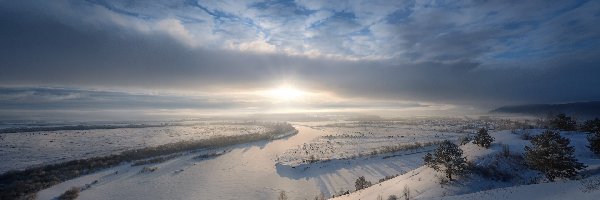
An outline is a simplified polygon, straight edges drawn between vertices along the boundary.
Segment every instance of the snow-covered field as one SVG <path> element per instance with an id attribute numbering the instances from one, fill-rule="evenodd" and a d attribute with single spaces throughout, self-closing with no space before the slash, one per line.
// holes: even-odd
<path id="1" fill-rule="evenodd" d="M 271 141 L 259 142 L 228 147 L 227 153 L 215 158 L 201 160 L 195 159 L 200 152 L 193 152 L 161 163 L 138 166 L 123 166 L 88 175 L 54 186 L 39 193 L 39 199 L 50 199 L 59 195 L 72 186 L 81 187 L 91 183 L 90 187 L 81 192 L 80 199 L 136 199 L 144 197 L 152 197 L 158 199 L 225 199 L 275 199 L 280 191 L 285 191 L 289 199 L 311 199 L 321 193 L 327 197 L 345 191 L 353 191 L 355 179 L 362 175 L 374 182 L 387 176 L 401 175 L 418 168 L 423 164 L 422 158 L 425 153 L 432 150 L 434 146 L 374 154 L 367 153 L 388 146 L 395 146 L 420 142 L 424 143 L 446 139 L 455 140 L 472 131 L 474 126 L 461 120 L 453 122 L 438 120 L 420 120 L 416 121 L 359 122 L 346 121 L 328 122 L 301 122 L 293 123 L 300 132 L 296 135 Z M 292 153 L 303 147 L 313 147 L 310 153 L 323 161 L 318 162 L 293 164 L 282 162 L 285 157 L 289 161 L 304 160 L 306 155 Z M 149 173 L 140 173 L 143 167 L 156 167 L 156 171 Z M 481 122 L 470 122 L 475 125 Z"/>
<path id="2" fill-rule="evenodd" d="M 285 151 L 331 133 L 304 126 L 296 125 L 299 133 L 293 136 L 271 141 L 257 142 L 230 147 L 227 153 L 215 158 L 201 160 L 195 159 L 200 152 L 194 152 L 160 163 L 141 166 L 132 166 L 126 165 L 102 171 L 59 184 L 38 193 L 38 199 L 50 199 L 59 195 L 72 186 L 83 187 L 87 184 L 93 183 L 90 187 L 81 192 L 80 199 L 138 199 L 144 197 L 151 197 L 155 199 L 221 199 L 275 199 L 280 191 L 285 191 L 290 199 L 296 199 L 313 198 L 321 193 L 328 197 L 341 191 L 351 191 L 354 187 L 354 180 L 360 176 L 365 176 L 370 179 L 378 180 L 384 177 L 405 173 L 422 165 L 422 155 L 430 149 L 412 150 L 374 156 L 368 156 L 347 160 L 337 160 L 315 163 L 294 168 L 276 163 L 278 156 Z M 157 167 L 156 171 L 149 173 L 140 173 L 142 167 Z"/>
<path id="3" fill-rule="evenodd" d="M 405 186 L 409 188 L 411 199 L 596 199 L 600 193 L 600 177 L 589 172 L 597 171 L 600 167 L 600 159 L 587 148 L 586 134 L 575 132 L 562 132 L 561 134 L 571 140 L 571 145 L 575 147 L 575 157 L 587 166 L 583 173 L 592 175 L 581 180 L 561 180 L 551 183 L 541 174 L 525 167 L 516 160 L 524 151 L 524 145 L 530 145 L 529 141 L 521 139 L 520 135 L 522 131 L 515 134 L 510 131 L 499 131 L 491 134 L 496 140 L 490 149 L 482 148 L 471 143 L 461 146 L 468 160 L 481 167 L 486 168 L 494 167 L 501 175 L 505 173 L 506 177 L 486 176 L 480 173 L 473 173 L 461 177 L 455 181 L 441 185 L 444 175 L 426 166 L 422 166 L 405 174 L 384 182 L 356 192 L 334 199 L 376 199 L 381 198 L 386 199 L 391 195 L 402 197 Z M 501 154 L 503 145 L 508 145 L 511 156 L 505 156 Z M 537 134 L 542 130 L 525 130 L 533 134 Z"/>
<path id="4" fill-rule="evenodd" d="M 599 194 L 600 177 L 591 173 L 600 169 L 600 159 L 588 150 L 585 134 L 576 132 L 563 132 L 562 135 L 571 139 L 571 145 L 576 146 L 576 158 L 587 165 L 585 180 L 549 182 L 539 173 L 524 166 L 520 157 L 529 141 L 521 139 L 524 132 L 534 135 L 544 131 L 539 129 L 516 130 L 514 122 L 502 120 L 476 119 L 425 119 L 386 121 L 356 121 L 300 122 L 292 123 L 299 132 L 294 135 L 287 135 L 269 140 L 218 148 L 180 153 L 163 162 L 134 166 L 128 163 L 76 178 L 38 192 L 38 199 L 53 199 L 73 186 L 83 188 L 78 199 L 276 199 L 280 192 L 284 190 L 289 199 L 312 199 L 321 193 L 326 197 L 353 192 L 335 199 L 386 199 L 390 195 L 401 196 L 405 186 L 409 188 L 412 199 L 437 199 L 441 198 L 466 199 L 530 198 L 525 193 L 542 191 L 548 189 L 557 194 L 564 192 L 579 192 L 576 197 L 584 200 Z M 101 138 L 117 137 L 123 149 L 112 147 L 110 153 L 130 147 L 121 135 L 125 133 L 139 138 L 128 143 L 138 148 L 143 146 L 206 138 L 222 134 L 234 135 L 265 131 L 265 127 L 245 125 L 213 125 L 209 126 L 185 126 L 154 128 L 102 130 L 106 136 L 91 139 L 75 131 L 58 131 L 68 135 L 54 133 L 54 137 L 38 133 L 27 137 L 40 137 L 48 139 L 65 140 L 72 136 L 79 137 L 78 142 L 106 141 Z M 478 127 L 487 127 L 496 139 L 489 150 L 470 143 L 461 146 L 468 160 L 481 169 L 495 168 L 495 174 L 486 174 L 482 171 L 459 177 L 456 181 L 441 185 L 443 175 L 423 166 L 423 156 L 437 147 L 435 142 L 445 140 L 457 141 L 466 136 L 473 136 Z M 374 186 L 355 192 L 355 180 L 362 175 Z M 400 147 L 404 145 L 414 145 L 407 149 L 397 148 L 390 152 L 390 147 Z M 510 156 L 501 154 L 506 145 L 510 150 Z M 386 181 L 380 182 L 383 177 L 397 176 Z M 155 136 L 147 136 L 148 130 L 154 130 Z M 420 145 L 414 148 L 415 143 L 432 145 Z M 103 150 L 101 145 L 96 151 Z"/>
<path id="5" fill-rule="evenodd" d="M 300 124 L 324 131 L 328 133 L 311 141 L 291 148 L 278 156 L 277 162 L 282 165 L 295 166 L 318 161 L 348 159 L 383 153 L 398 149 L 408 148 L 416 144 L 419 146 L 430 146 L 438 142 L 445 140 L 455 141 L 463 137 L 471 135 L 480 127 L 486 127 L 490 129 L 503 128 L 505 129 L 515 125 L 515 121 L 496 119 L 442 118 L 407 118 L 403 119 L 372 121 L 340 121 L 318 122 L 303 122 Z"/>
<path id="6" fill-rule="evenodd" d="M 0 174 L 12 170 L 19 170 L 33 166 L 46 164 L 113 154 L 127 150 L 183 141 L 198 140 L 218 136 L 227 136 L 267 132 L 266 126 L 256 125 L 219 123 L 215 124 L 206 123 L 192 125 L 139 128 L 104 129 L 84 130 L 70 130 L 12 133 L 6 133 L 0 134 L 0 161 Z"/>
<path id="7" fill-rule="evenodd" d="M 336 160 L 367 156 L 382 151 L 386 148 L 418 143 L 426 145 L 432 142 L 446 140 L 455 140 L 464 135 L 463 133 L 440 132 L 416 129 L 412 127 L 382 126 L 375 126 L 355 124 L 348 126 L 337 127 L 335 126 L 319 127 L 328 134 L 294 147 L 291 147 L 279 156 L 277 161 L 281 164 L 286 165 L 293 166 L 321 160 Z"/>

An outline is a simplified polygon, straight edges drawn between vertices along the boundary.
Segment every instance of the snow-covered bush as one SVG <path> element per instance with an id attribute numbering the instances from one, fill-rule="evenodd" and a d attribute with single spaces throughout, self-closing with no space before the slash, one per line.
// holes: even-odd
<path id="1" fill-rule="evenodd" d="M 378 180 L 378 183 L 381 183 L 385 181 L 389 180 L 398 176 L 400 175 L 398 174 L 394 175 L 386 176 L 385 177 Z"/>
<path id="2" fill-rule="evenodd" d="M 532 168 L 543 172 L 550 181 L 554 181 L 555 178 L 566 178 L 571 177 L 577 174 L 577 170 L 583 169 L 585 166 L 577 161 L 573 154 L 575 150 L 573 146 L 569 146 L 570 142 L 568 138 L 563 137 L 557 132 L 548 130 L 543 133 L 532 137 L 531 142 L 533 146 L 532 147 L 526 146 L 524 156 L 526 163 Z"/>
<path id="3" fill-rule="evenodd" d="M 392 195 L 388 196 L 387 200 L 398 200 L 398 197 L 395 195 Z"/>
<path id="4" fill-rule="evenodd" d="M 550 123 L 551 127 L 556 129 L 568 131 L 572 131 L 576 130 L 576 121 L 571 118 L 572 117 L 567 116 L 564 114 L 559 114 L 554 117 L 554 118 L 550 120 Z"/>
<path id="5" fill-rule="evenodd" d="M 437 171 L 443 171 L 448 179 L 452 181 L 452 175 L 461 174 L 467 171 L 468 167 L 466 160 L 466 157 L 463 157 L 463 151 L 455 144 L 451 142 L 446 140 L 439 145 L 435 150 L 433 156 L 431 153 L 427 153 L 424 158 L 425 164 L 430 167 Z"/>
<path id="6" fill-rule="evenodd" d="M 489 148 L 494 139 L 492 136 L 490 136 L 487 130 L 488 129 L 482 128 L 480 129 L 479 129 L 477 134 L 474 139 L 473 143 L 478 145 L 479 146 L 487 148 Z"/>
<path id="7" fill-rule="evenodd" d="M 357 191 L 368 187 L 371 186 L 371 182 L 366 180 L 364 176 L 360 176 L 355 182 L 355 187 Z"/>

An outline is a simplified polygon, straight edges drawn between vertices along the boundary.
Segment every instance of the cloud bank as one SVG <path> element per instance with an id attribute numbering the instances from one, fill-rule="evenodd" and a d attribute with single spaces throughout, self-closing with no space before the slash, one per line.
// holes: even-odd
<path id="1" fill-rule="evenodd" d="M 600 99 L 600 66 L 600 27 L 594 24 L 600 20 L 600 3 L 596 1 L 529 1 L 525 2 L 495 1 L 352 1 L 345 2 L 321 1 L 89 1 L 0 1 L 0 84 L 3 88 L 0 97 L 6 99 L 12 90 L 28 91 L 32 88 L 74 88 L 78 90 L 120 91 L 120 95 L 129 97 L 138 92 L 155 92 L 160 94 L 147 99 L 147 108 L 218 108 L 265 107 L 268 103 L 247 105 L 233 95 L 228 96 L 228 105 L 212 104 L 207 100 L 239 92 L 275 87 L 282 82 L 292 82 L 309 91 L 324 91 L 351 102 L 360 102 L 365 107 L 378 102 L 425 102 L 429 104 L 471 105 L 485 108 L 518 103 L 554 103 Z M 193 104 L 180 103 L 160 104 L 165 93 L 176 99 L 181 96 L 201 96 L 193 101 L 207 103 Z M 137 102 L 136 98 L 126 100 L 104 106 L 114 109 Z M 3 109 L 26 108 L 28 104 L 14 105 L 4 104 Z M 87 101 L 80 99 L 76 103 L 61 99 L 61 104 L 75 104 Z"/>

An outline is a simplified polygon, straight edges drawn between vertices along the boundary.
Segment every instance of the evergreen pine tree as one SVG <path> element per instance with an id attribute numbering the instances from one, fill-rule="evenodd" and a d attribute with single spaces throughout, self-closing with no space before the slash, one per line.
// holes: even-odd
<path id="1" fill-rule="evenodd" d="M 600 119 L 596 118 L 593 120 L 589 120 L 583 123 L 581 130 L 587 132 L 591 133 L 595 133 L 600 132 Z"/>
<path id="2" fill-rule="evenodd" d="M 589 120 L 585 122 L 584 123 L 581 128 L 581 130 L 589 133 L 588 137 L 587 137 L 589 144 L 588 148 L 589 147 L 591 151 L 598 155 L 600 155 L 600 119 L 596 118 L 593 120 Z"/>
<path id="3" fill-rule="evenodd" d="M 600 130 L 595 131 L 597 132 L 591 133 L 587 137 L 589 144 L 588 148 L 589 147 L 591 151 L 598 155 L 600 155 Z"/>
<path id="4" fill-rule="evenodd" d="M 478 130 L 478 134 L 475 137 L 473 143 L 478 145 L 479 146 L 487 148 L 489 148 L 494 139 L 492 136 L 490 136 L 487 130 L 488 129 L 482 128 Z"/>
<path id="5" fill-rule="evenodd" d="M 366 180 L 367 179 L 363 176 L 360 176 L 355 182 L 355 187 L 357 191 L 368 187 L 371 186 L 371 182 Z"/>
<path id="6" fill-rule="evenodd" d="M 548 130 L 541 134 L 532 137 L 531 142 L 533 146 L 532 147 L 526 146 L 524 155 L 526 163 L 531 167 L 544 173 L 549 180 L 553 182 L 555 178 L 564 178 L 571 177 L 577 174 L 577 170 L 583 169 L 586 166 L 577 161 L 573 154 L 575 150 L 572 146 L 569 146 L 570 140 L 561 136 L 558 132 Z"/>
<path id="7" fill-rule="evenodd" d="M 455 144 L 451 142 L 446 140 L 439 145 L 435 150 L 433 156 L 431 153 L 427 153 L 424 158 L 425 164 L 430 167 L 437 171 L 443 171 L 448 179 L 452 180 L 453 175 L 465 173 L 468 167 L 466 159 L 463 155 L 463 151 Z"/>
<path id="8" fill-rule="evenodd" d="M 564 114 L 559 114 L 554 117 L 554 118 L 550 120 L 550 123 L 552 127 L 560 130 L 571 131 L 577 130 L 576 129 L 576 121 L 569 117 Z"/>

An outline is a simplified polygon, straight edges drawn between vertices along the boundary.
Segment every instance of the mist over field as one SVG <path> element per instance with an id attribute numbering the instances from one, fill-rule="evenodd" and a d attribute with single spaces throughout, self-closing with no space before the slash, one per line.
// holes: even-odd
<path id="1" fill-rule="evenodd" d="M 0 0 L 0 161 L 0 199 L 439 199 L 592 199 L 600 193 L 600 86 L 600 2 L 591 0 L 553 1 L 403 1 L 381 0 L 370 1 L 248 0 L 237 1 L 151 0 L 147 1 L 95 0 L 16 1 Z"/>

